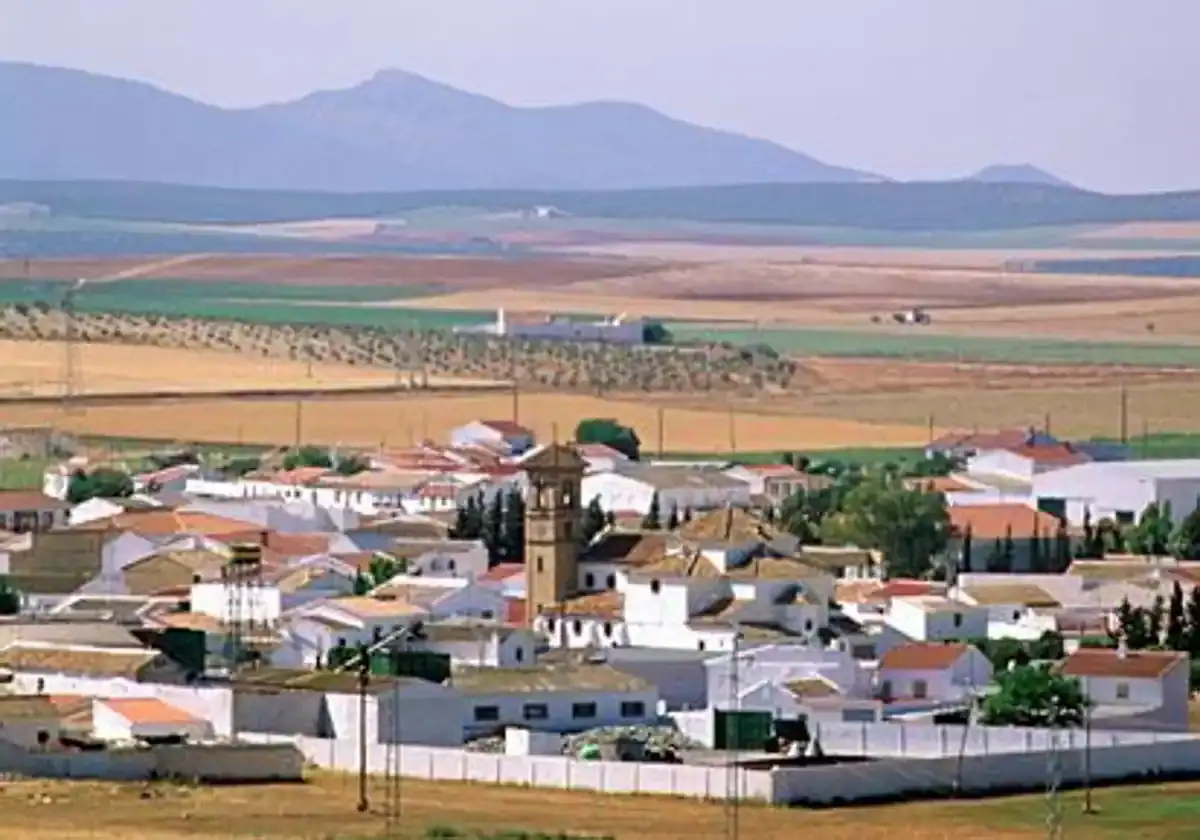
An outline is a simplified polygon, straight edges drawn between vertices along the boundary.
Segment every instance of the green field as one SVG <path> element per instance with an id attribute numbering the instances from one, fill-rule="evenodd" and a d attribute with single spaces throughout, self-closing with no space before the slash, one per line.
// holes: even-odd
<path id="1" fill-rule="evenodd" d="M 901 358 L 909 360 L 1047 364 L 1114 364 L 1151 367 L 1200 367 L 1200 346 L 1054 340 L 1050 339 L 982 338 L 936 335 L 914 331 L 907 335 L 885 332 L 851 331 L 799 328 L 726 328 L 675 323 L 669 327 L 678 341 L 726 342 L 735 345 L 764 344 L 782 353 L 819 357 Z"/>
<path id="2" fill-rule="evenodd" d="M 39 459 L 0 459 L 0 490 L 22 490 L 41 489 L 43 485 L 43 473 L 50 461 Z"/>

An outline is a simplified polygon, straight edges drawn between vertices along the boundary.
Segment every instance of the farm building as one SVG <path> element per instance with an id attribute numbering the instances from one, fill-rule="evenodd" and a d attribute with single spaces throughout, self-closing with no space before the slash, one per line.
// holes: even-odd
<path id="1" fill-rule="evenodd" d="M 1087 463 L 1039 474 L 1033 480 L 1033 494 L 1042 509 L 1062 512 L 1070 526 L 1081 526 L 1089 512 L 1092 522 L 1107 518 L 1123 523 L 1135 521 L 1150 504 L 1170 505 L 1172 518 L 1178 521 L 1195 509 L 1200 498 L 1200 459 L 1170 459 L 1096 463 Z"/>
<path id="2" fill-rule="evenodd" d="M 477 420 L 459 427 L 451 431 L 450 436 L 451 447 L 458 448 L 477 446 L 499 450 L 511 455 L 519 455 L 528 451 L 535 445 L 535 436 L 529 429 L 515 422 L 503 420 Z"/>
<path id="3" fill-rule="evenodd" d="M 728 506 L 749 507 L 752 500 L 752 489 L 746 482 L 713 469 L 640 465 L 628 464 L 615 470 L 593 473 L 585 476 L 582 481 L 582 498 L 585 505 L 598 497 L 600 506 L 607 511 L 645 515 L 650 509 L 652 500 L 657 493 L 661 517 L 666 518 L 673 507 L 681 515 L 686 510 L 699 511 L 716 509 Z"/>

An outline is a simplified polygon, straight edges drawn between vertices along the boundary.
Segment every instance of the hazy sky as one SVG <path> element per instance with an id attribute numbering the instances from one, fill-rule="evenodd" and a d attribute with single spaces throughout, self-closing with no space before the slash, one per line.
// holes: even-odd
<path id="1" fill-rule="evenodd" d="M 386 67 L 400 67 L 519 106 L 596 99 L 635 100 L 687 120 L 762 136 L 835 163 L 907 178 L 956 176 L 993 162 L 1034 162 L 1084 186 L 1109 190 L 1200 188 L 1200 48 L 1200 0 L 422 0 L 0 0 L 0 58 L 66 66 L 141 79 L 213 104 L 239 106 L 295 97 L 314 89 L 348 86 Z"/>

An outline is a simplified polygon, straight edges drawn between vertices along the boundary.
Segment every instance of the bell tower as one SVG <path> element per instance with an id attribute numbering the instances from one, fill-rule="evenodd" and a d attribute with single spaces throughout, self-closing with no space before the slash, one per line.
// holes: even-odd
<path id="1" fill-rule="evenodd" d="M 572 447 L 553 443 L 535 452 L 521 462 L 528 480 L 526 504 L 525 555 L 527 617 L 530 622 L 545 610 L 576 594 L 578 578 L 577 566 L 581 515 L 581 483 L 586 463 Z"/>

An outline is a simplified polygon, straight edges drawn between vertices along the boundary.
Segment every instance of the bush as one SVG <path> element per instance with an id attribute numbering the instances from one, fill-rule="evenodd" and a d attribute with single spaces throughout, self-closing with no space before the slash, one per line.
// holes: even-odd
<path id="1" fill-rule="evenodd" d="M 603 444 L 615 449 L 633 460 L 639 459 L 641 442 L 635 431 L 630 427 L 625 426 L 610 418 L 589 418 L 581 421 L 575 429 L 575 442 L 582 444 Z"/>
<path id="2" fill-rule="evenodd" d="M 643 341 L 648 344 L 667 344 L 672 343 L 673 337 L 671 333 L 664 325 L 659 322 L 649 322 L 645 324 L 643 331 Z"/>

